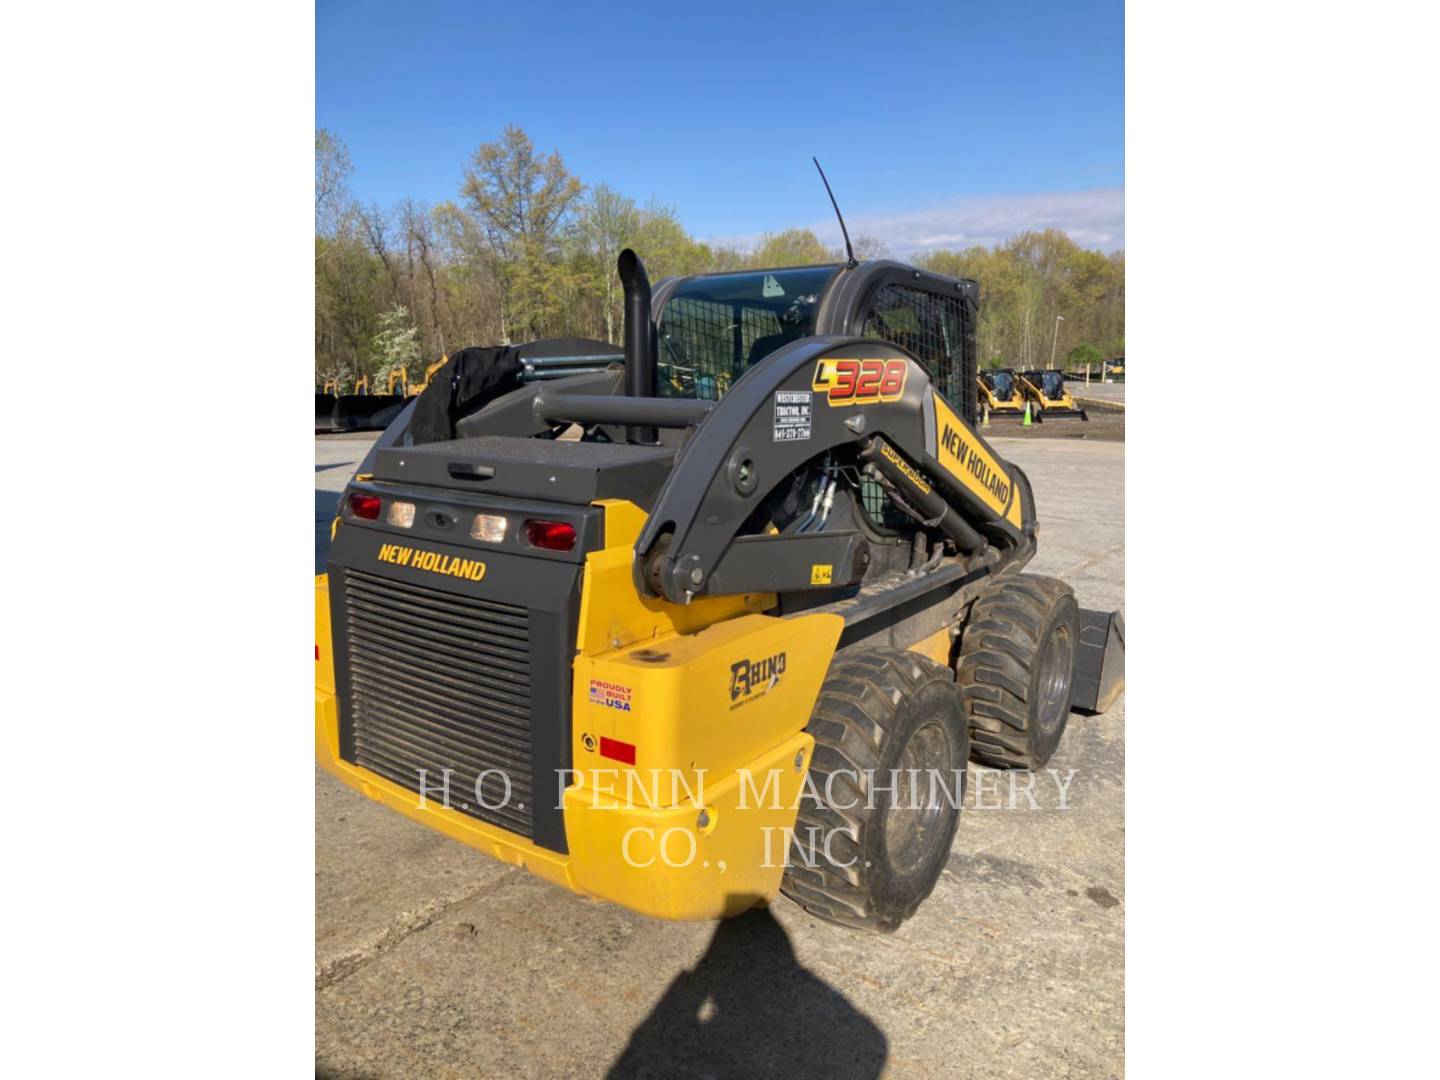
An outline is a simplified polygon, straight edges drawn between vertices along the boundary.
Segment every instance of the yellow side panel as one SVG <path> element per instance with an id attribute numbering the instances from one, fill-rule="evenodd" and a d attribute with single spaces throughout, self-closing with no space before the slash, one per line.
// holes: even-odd
<path id="1" fill-rule="evenodd" d="M 734 618 L 689 635 L 669 634 L 598 657 L 578 656 L 573 670 L 574 766 L 584 774 L 600 768 L 615 775 L 617 762 L 598 753 L 600 740 L 608 737 L 636 747 L 634 768 L 644 779 L 653 769 L 668 777 L 672 770 L 689 786 L 739 767 L 802 730 L 809 719 L 845 621 L 836 614 L 819 614 L 783 619 L 756 614 Z M 635 798 L 649 805 L 669 805 L 675 799 L 667 784 L 665 791 L 635 791 Z M 627 768 L 621 767 L 617 782 L 624 785 Z"/>
<path id="2" fill-rule="evenodd" d="M 633 579 L 633 546 L 647 518 L 645 510 L 625 500 L 600 500 L 595 504 L 605 509 L 605 550 L 589 553 L 585 565 L 576 649 L 584 655 L 596 655 L 665 633 L 689 634 L 718 622 L 774 608 L 778 600 L 772 592 L 696 599 L 688 605 L 675 605 L 661 598 L 639 595 Z"/>
<path id="3" fill-rule="evenodd" d="M 1021 504 L 1007 469 L 983 444 L 953 411 L 939 394 L 933 395 L 936 421 L 936 455 L 942 466 L 957 480 L 997 514 L 1018 528 L 1023 527 Z"/>
<path id="4" fill-rule="evenodd" d="M 665 633 L 688 634 L 715 623 L 774 607 L 777 601 L 773 593 L 695 599 L 690 605 L 674 605 L 660 598 L 639 595 L 633 579 L 634 552 L 628 545 L 590 553 L 586 559 L 577 642 L 578 651 L 589 656 L 603 653 Z"/>
<path id="5" fill-rule="evenodd" d="M 801 732 L 704 790 L 703 798 L 675 808 L 628 807 L 585 786 L 572 786 L 565 791 L 565 817 L 577 888 L 641 913 L 665 919 L 709 919 L 736 915 L 778 893 L 801 788 L 813 745 L 813 737 Z M 709 821 L 703 831 L 699 826 L 699 810 L 703 805 Z"/>
<path id="6" fill-rule="evenodd" d="M 596 501 L 595 505 L 600 506 L 604 512 L 604 544 L 605 548 L 632 547 L 643 527 L 648 516 L 642 508 L 627 500 L 611 499 Z"/>

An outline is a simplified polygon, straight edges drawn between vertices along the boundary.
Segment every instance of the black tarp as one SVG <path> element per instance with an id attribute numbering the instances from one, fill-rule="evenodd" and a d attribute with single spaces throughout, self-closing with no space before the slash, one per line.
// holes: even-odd
<path id="1" fill-rule="evenodd" d="M 456 438 L 455 422 L 477 411 L 497 398 L 520 387 L 526 358 L 614 355 L 618 350 L 616 346 L 588 339 L 554 338 L 513 346 L 469 347 L 452 354 L 447 364 L 436 373 L 416 400 L 416 406 L 404 434 L 413 446 Z"/>
<path id="2" fill-rule="evenodd" d="M 512 346 L 467 347 L 451 355 L 447 364 L 436 373 L 419 396 L 405 433 L 415 445 L 447 440 L 455 438 L 454 424 L 456 420 L 493 399 L 519 386 L 523 365 L 516 349 Z"/>

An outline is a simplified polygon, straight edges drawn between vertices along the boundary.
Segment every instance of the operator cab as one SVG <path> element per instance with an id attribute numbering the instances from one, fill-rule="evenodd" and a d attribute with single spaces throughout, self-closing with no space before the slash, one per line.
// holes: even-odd
<path id="1" fill-rule="evenodd" d="M 906 349 L 929 371 L 935 384 L 963 416 L 975 418 L 975 330 L 978 308 L 978 286 L 974 281 L 947 277 L 889 260 L 872 260 L 852 267 L 836 264 L 750 270 L 665 279 L 656 287 L 654 301 L 658 347 L 657 396 L 717 401 L 746 371 L 786 345 L 806 337 L 830 334 L 875 338 Z"/>
<path id="2" fill-rule="evenodd" d="M 816 333 L 816 320 L 820 297 L 839 269 L 837 265 L 749 271 L 680 279 L 660 310 L 657 326 L 658 343 L 657 376 L 659 396 L 718 400 L 747 369 L 784 345 Z"/>
<path id="3" fill-rule="evenodd" d="M 1017 387 L 1013 373 L 1007 370 L 982 372 L 980 377 L 985 383 L 987 387 L 999 401 L 1010 401 L 1015 396 Z"/>

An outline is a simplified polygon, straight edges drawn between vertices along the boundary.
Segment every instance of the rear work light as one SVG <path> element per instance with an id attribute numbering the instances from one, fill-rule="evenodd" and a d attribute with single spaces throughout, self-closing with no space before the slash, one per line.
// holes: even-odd
<path id="1" fill-rule="evenodd" d="M 540 520 L 531 520 L 526 523 L 526 537 L 532 546 L 549 550 L 564 551 L 571 550 L 575 544 L 576 534 L 574 526 L 568 523 Z"/>
<path id="2" fill-rule="evenodd" d="M 490 543 L 501 543 L 504 539 L 508 524 L 507 518 L 501 515 L 479 514 L 474 517 L 470 531 L 470 536 L 475 539 Z"/>
<path id="3" fill-rule="evenodd" d="M 416 508 L 414 503 L 395 501 L 390 506 L 386 516 L 387 524 L 400 527 L 409 528 L 413 526 Z"/>
<path id="4" fill-rule="evenodd" d="M 360 493 L 352 493 L 349 499 L 350 512 L 356 517 L 369 520 L 376 520 L 379 516 L 381 500 L 378 496 Z"/>

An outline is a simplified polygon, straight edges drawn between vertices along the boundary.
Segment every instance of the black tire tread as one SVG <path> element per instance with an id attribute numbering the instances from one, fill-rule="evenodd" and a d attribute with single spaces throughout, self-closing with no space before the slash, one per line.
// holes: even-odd
<path id="1" fill-rule="evenodd" d="M 999 769 L 1035 769 L 1044 765 L 1032 753 L 1029 737 L 1029 691 L 1032 669 L 1041 645 L 1040 637 L 1051 612 L 1068 598 L 1073 602 L 1073 589 L 1061 580 L 1032 574 L 1017 574 L 1001 579 L 996 588 L 975 600 L 964 629 L 957 665 L 957 678 L 969 725 L 972 760 Z"/>
<path id="2" fill-rule="evenodd" d="M 802 799 L 795 826 L 797 849 L 813 827 L 820 836 L 837 829 L 831 848 L 839 859 L 847 861 L 865 846 L 865 830 L 879 827 L 879 815 L 863 809 L 868 796 L 863 779 L 880 771 L 884 741 L 896 719 L 899 704 L 926 682 L 937 677 L 953 683 L 953 675 L 947 668 L 916 652 L 887 646 L 837 658 L 830 668 L 806 730 L 816 739 L 810 767 L 811 783 L 823 794 L 829 775 L 843 769 L 833 786 L 849 802 L 858 798 L 863 806 L 843 811 Z M 916 910 L 923 896 L 898 918 L 881 917 L 872 907 L 861 882 L 862 867 L 831 864 L 817 845 L 815 863 L 806 865 L 797 850 L 782 880 L 782 891 L 811 914 L 840 924 L 863 929 L 893 931 Z"/>

